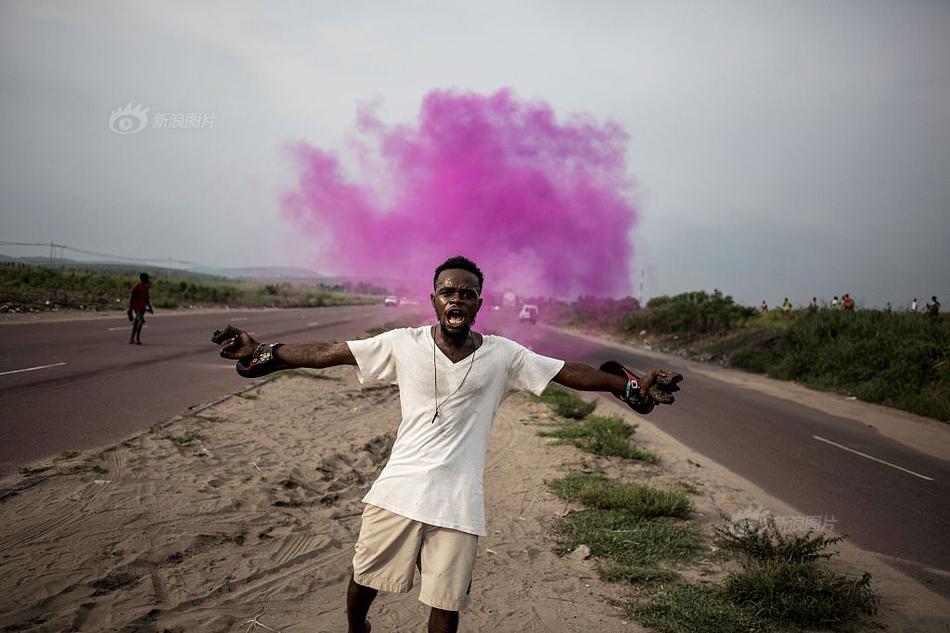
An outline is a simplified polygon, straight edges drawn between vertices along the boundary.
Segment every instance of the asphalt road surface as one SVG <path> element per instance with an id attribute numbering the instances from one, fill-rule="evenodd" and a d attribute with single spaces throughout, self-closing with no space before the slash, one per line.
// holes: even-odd
<path id="1" fill-rule="evenodd" d="M 112 442 L 249 384 L 234 373 L 233 364 L 218 357 L 209 341 L 210 332 L 230 321 L 267 341 L 345 340 L 395 317 L 396 311 L 379 306 L 232 312 L 225 314 L 149 316 L 141 347 L 127 344 L 129 325 L 125 317 L 39 323 L 0 324 L 0 432 L 0 461 L 6 473 L 24 463 L 69 449 L 83 449 Z M 690 372 L 685 364 L 668 363 L 685 375 L 684 388 L 673 407 L 659 407 L 649 419 L 696 451 L 721 464 L 796 508 L 803 516 L 832 521 L 835 530 L 863 548 L 885 555 L 891 564 L 950 598 L 950 465 L 947 460 L 925 455 L 880 435 L 858 422 Z M 639 370 L 654 367 L 656 360 L 621 349 L 485 312 L 479 325 L 498 331 L 545 355 L 599 364 L 612 358 Z"/>
<path id="2" fill-rule="evenodd" d="M 65 321 L 5 323 L 0 326 L 0 474 L 8 474 L 23 464 L 67 450 L 81 450 L 113 442 L 194 407 L 221 397 L 251 384 L 234 372 L 234 362 L 219 358 L 210 339 L 211 333 L 230 322 L 264 341 L 296 342 L 318 340 L 346 340 L 393 319 L 399 311 L 382 305 L 280 310 L 231 310 L 225 313 L 147 315 L 141 346 L 127 344 L 131 326 L 123 312 L 118 316 Z"/>

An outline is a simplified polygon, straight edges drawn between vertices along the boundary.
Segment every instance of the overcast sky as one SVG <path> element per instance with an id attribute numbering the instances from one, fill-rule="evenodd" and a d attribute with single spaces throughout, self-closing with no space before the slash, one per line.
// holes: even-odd
<path id="1" fill-rule="evenodd" d="M 49 242 L 132 256 L 167 257 L 221 266 L 274 265 L 308 266 L 311 247 L 280 214 L 279 198 L 296 176 L 283 148 L 301 138 L 327 151 L 342 148 L 352 133 L 358 103 L 375 101 L 386 124 L 415 121 L 422 97 L 434 88 L 452 88 L 488 93 L 510 86 L 520 98 L 545 100 L 563 117 L 578 111 L 622 125 L 630 135 L 628 165 L 637 186 L 631 195 L 642 216 L 635 235 L 636 267 L 646 269 L 646 296 L 717 287 L 746 303 L 795 301 L 849 292 L 867 305 L 904 304 L 912 298 L 950 297 L 950 2 L 873 1 L 703 2 L 225 2 L 56 2 L 3 0 L 0 14 L 0 240 Z M 131 101 L 158 113 L 196 113 L 213 118 L 213 128 L 155 129 L 120 136 L 109 129 L 110 113 Z M 0 247 L 2 254 L 25 255 L 30 251 Z"/>

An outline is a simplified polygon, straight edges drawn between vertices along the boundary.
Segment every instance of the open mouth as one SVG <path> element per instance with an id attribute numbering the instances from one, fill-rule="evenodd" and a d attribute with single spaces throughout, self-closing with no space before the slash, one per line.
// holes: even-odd
<path id="1" fill-rule="evenodd" d="M 466 314 L 463 309 L 453 308 L 446 311 L 446 321 L 449 326 L 454 327 L 460 327 L 465 322 Z"/>

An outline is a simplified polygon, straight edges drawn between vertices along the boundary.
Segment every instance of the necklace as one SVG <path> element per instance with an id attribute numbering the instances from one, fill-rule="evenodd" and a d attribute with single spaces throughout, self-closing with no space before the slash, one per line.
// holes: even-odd
<path id="1" fill-rule="evenodd" d="M 438 397 L 438 388 L 436 362 L 436 351 L 435 334 L 433 330 L 432 337 L 434 389 L 435 413 L 430 423 L 434 423 L 439 416 L 439 411 L 442 406 L 461 389 L 473 367 L 477 350 L 471 331 L 469 331 L 469 338 L 473 346 L 472 358 L 469 365 L 468 369 L 458 387 L 444 399 L 440 403 Z"/>

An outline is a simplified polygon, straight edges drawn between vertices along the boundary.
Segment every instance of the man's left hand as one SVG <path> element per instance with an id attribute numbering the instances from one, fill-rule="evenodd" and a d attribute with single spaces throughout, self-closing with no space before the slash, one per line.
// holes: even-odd
<path id="1" fill-rule="evenodd" d="M 650 397 L 656 404 L 671 404 L 676 400 L 672 393 L 680 389 L 679 384 L 683 378 L 681 374 L 669 372 L 665 370 L 653 369 L 644 378 L 641 383 L 641 395 Z"/>
<path id="2" fill-rule="evenodd" d="M 631 382 L 635 381 L 639 386 L 639 394 L 617 393 L 613 394 L 637 412 L 643 414 L 649 413 L 658 404 L 672 404 L 675 399 L 672 393 L 679 390 L 679 382 L 683 379 L 682 375 L 664 370 L 656 369 L 650 371 L 642 378 L 637 376 L 631 371 L 616 361 L 609 361 L 600 366 L 601 371 L 624 377 Z"/>

